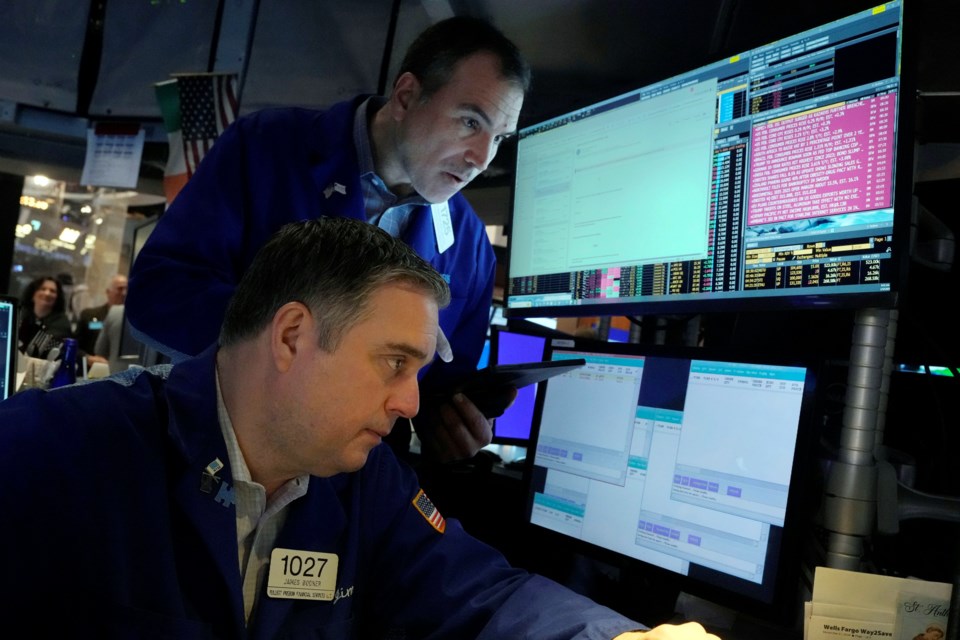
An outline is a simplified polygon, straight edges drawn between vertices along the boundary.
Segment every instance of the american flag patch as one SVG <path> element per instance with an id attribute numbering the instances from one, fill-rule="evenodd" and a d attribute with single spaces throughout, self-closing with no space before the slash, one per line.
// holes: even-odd
<path id="1" fill-rule="evenodd" d="M 413 505 L 429 523 L 432 526 L 440 533 L 444 533 L 445 529 L 445 520 L 437 509 L 426 495 L 421 488 L 412 502 Z"/>

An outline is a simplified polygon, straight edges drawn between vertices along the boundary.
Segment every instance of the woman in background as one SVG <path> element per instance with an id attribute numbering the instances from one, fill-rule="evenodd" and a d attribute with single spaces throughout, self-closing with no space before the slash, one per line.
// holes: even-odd
<path id="1" fill-rule="evenodd" d="M 60 282 L 52 277 L 44 276 L 35 279 L 27 286 L 21 298 L 22 317 L 18 332 L 18 339 L 21 351 L 30 357 L 46 358 L 52 348 L 59 345 L 62 339 L 72 336 L 72 328 L 65 311 L 65 297 Z"/>

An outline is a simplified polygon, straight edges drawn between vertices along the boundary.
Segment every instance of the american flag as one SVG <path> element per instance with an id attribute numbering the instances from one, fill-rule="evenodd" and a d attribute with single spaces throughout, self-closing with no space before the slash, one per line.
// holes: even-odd
<path id="1" fill-rule="evenodd" d="M 445 529 L 445 520 L 433 504 L 426 495 L 421 488 L 412 503 L 415 507 L 428 522 L 432 526 L 440 533 L 444 533 Z"/>
<path id="2" fill-rule="evenodd" d="M 203 157 L 213 145 L 216 139 L 237 117 L 239 106 L 237 95 L 237 74 L 179 74 L 175 76 L 179 88 L 183 146 L 188 178 L 192 176 Z"/>

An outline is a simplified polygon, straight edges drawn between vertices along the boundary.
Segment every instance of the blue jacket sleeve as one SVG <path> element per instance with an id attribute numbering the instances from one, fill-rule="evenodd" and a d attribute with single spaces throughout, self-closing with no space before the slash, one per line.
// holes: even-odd
<path id="1" fill-rule="evenodd" d="M 198 354 L 216 341 L 229 299 L 260 247 L 286 223 L 328 215 L 363 218 L 363 204 L 355 153 L 349 138 L 354 104 L 346 101 L 324 112 L 297 108 L 263 110 L 236 120 L 218 139 L 187 183 L 164 213 L 132 266 L 127 305 L 130 321 L 139 339 L 170 356 Z M 326 192 L 326 186 L 337 183 L 347 186 L 341 193 Z"/>
<path id="2" fill-rule="evenodd" d="M 431 262 L 450 284 L 451 304 L 440 313 L 440 324 L 452 347 L 454 358 L 450 364 L 435 361 L 422 381 L 424 387 L 442 389 L 452 380 L 476 369 L 487 336 L 496 271 L 496 258 L 482 222 L 461 193 L 450 200 L 450 206 L 454 221 L 456 240 L 454 246 L 441 255 L 431 255 L 422 247 L 417 247 L 421 255 L 429 255 Z M 431 229 L 430 241 L 434 242 Z"/>
<path id="3" fill-rule="evenodd" d="M 481 226 L 482 236 L 475 239 L 477 245 L 474 251 L 476 272 L 473 288 L 466 298 L 460 322 L 454 331 L 454 335 L 448 337 L 454 349 L 455 362 L 459 361 L 472 369 L 476 367 L 483 349 L 484 343 L 489 327 L 493 288 L 495 283 L 496 261 L 485 232 Z"/>
<path id="4" fill-rule="evenodd" d="M 247 210 L 243 189 L 249 178 L 241 161 L 244 147 L 235 122 L 218 139 L 194 175 L 164 213 L 137 257 L 132 269 L 126 307 L 129 320 L 140 340 L 177 361 L 182 354 L 195 355 L 217 340 L 226 307 L 245 265 L 239 254 L 244 240 Z"/>
<path id="5" fill-rule="evenodd" d="M 456 520 L 447 521 L 441 533 L 410 502 L 418 490 L 416 476 L 384 450 L 376 453 L 368 463 L 367 478 L 373 482 L 363 493 L 369 501 L 364 510 L 378 513 L 375 538 L 368 547 L 377 550 L 370 561 L 376 568 L 377 609 L 374 618 L 394 621 L 394 625 L 417 637 L 467 637 L 493 640 L 502 638 L 573 639 L 609 639 L 625 631 L 644 628 L 635 622 L 551 580 L 511 566 L 499 552 L 469 535 Z M 389 511 L 383 509 L 389 495 L 395 498 Z"/>
<path id="6" fill-rule="evenodd" d="M 502 638 L 519 638 L 595 640 L 609 640 L 624 632 L 646 630 L 647 628 L 557 583 L 538 575 L 533 575 L 506 600 L 480 634 L 476 640 L 496 640 Z"/>

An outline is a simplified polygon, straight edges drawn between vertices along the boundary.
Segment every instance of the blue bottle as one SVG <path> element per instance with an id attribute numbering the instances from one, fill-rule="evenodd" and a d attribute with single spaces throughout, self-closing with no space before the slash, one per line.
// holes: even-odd
<path id="1" fill-rule="evenodd" d="M 60 366 L 51 381 L 49 387 L 54 388 L 70 385 L 76 383 L 77 347 L 77 343 L 76 339 L 66 337 L 63 341 L 61 362 Z"/>

